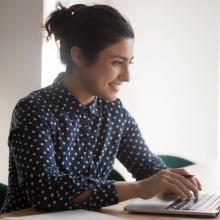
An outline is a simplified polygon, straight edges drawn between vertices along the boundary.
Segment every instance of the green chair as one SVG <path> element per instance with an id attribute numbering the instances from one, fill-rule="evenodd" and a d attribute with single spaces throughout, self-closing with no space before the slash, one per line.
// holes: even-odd
<path id="1" fill-rule="evenodd" d="M 125 181 L 125 180 L 121 174 L 117 171 L 114 169 L 110 172 L 110 173 L 107 179 L 110 180 L 121 181 Z"/>
<path id="2" fill-rule="evenodd" d="M 0 210 L 3 204 L 4 200 L 4 199 L 6 195 L 7 191 L 7 185 L 0 183 Z"/>
<path id="3" fill-rule="evenodd" d="M 195 164 L 195 163 L 189 160 L 185 159 L 181 157 L 169 155 L 158 155 L 161 159 L 161 160 L 165 162 L 166 165 L 170 168 L 179 168 L 189 166 Z"/>

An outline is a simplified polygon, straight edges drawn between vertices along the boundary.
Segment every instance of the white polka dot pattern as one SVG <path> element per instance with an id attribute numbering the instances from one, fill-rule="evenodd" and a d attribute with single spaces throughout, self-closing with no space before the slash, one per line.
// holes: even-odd
<path id="1" fill-rule="evenodd" d="M 62 80 L 63 74 L 60 74 L 52 85 L 33 92 L 29 95 L 19 101 L 14 110 L 11 125 L 9 139 L 9 183 L 8 192 L 2 210 L 3 213 L 21 209 L 31 207 L 41 210 L 54 211 L 83 208 L 84 209 L 98 209 L 104 206 L 118 203 L 118 196 L 115 189 L 114 182 L 106 179 L 113 168 L 114 161 L 116 157 L 122 162 L 133 175 L 136 179 L 142 179 L 156 173 L 162 169 L 166 168 L 165 164 L 148 149 L 134 120 L 127 111 L 123 108 L 119 99 L 113 102 L 109 102 L 97 97 L 94 100 L 89 106 L 82 106 L 63 85 Z M 82 193 L 89 188 L 93 192 L 88 200 L 80 204 L 74 204 L 72 200 Z"/>

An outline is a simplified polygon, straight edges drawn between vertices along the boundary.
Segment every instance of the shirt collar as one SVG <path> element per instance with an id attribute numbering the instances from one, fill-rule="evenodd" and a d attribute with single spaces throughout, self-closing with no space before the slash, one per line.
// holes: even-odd
<path id="1" fill-rule="evenodd" d="M 64 85 L 63 80 L 65 73 L 63 72 L 57 76 L 52 85 L 53 88 L 55 92 L 57 100 L 56 101 L 60 104 L 61 102 L 61 107 L 64 111 L 65 110 L 70 113 L 75 112 L 79 114 L 80 114 L 83 112 L 88 110 L 91 114 L 98 116 L 99 116 L 97 105 L 97 97 L 95 97 L 93 101 L 89 104 L 85 106 L 80 103 L 71 93 Z"/>

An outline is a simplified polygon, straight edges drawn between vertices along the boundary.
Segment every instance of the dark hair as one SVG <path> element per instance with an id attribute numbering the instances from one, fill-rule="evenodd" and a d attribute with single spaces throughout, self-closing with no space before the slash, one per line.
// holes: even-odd
<path id="1" fill-rule="evenodd" d="M 48 41 L 53 34 L 57 42 L 58 40 L 60 47 L 60 58 L 62 63 L 67 65 L 67 68 L 70 69 L 74 66 L 71 57 L 71 48 L 74 46 L 81 48 L 85 59 L 90 63 L 94 62 L 98 55 L 101 50 L 116 43 L 125 38 L 134 38 L 134 33 L 132 28 L 128 21 L 114 8 L 110 6 L 104 5 L 97 5 L 87 6 L 83 4 L 76 4 L 71 6 L 67 8 L 58 3 L 57 6 L 57 10 L 50 14 L 47 19 L 44 27 L 47 32 L 47 39 Z"/>

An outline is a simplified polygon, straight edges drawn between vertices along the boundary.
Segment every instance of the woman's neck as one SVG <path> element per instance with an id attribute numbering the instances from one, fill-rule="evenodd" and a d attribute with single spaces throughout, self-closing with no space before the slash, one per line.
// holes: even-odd
<path id="1" fill-rule="evenodd" d="M 90 94 L 89 93 L 83 86 L 78 77 L 77 77 L 79 73 L 73 71 L 71 72 L 66 72 L 63 82 L 65 87 L 69 90 L 74 97 L 83 105 L 87 105 L 93 101 L 94 98 L 95 97 Z"/>

